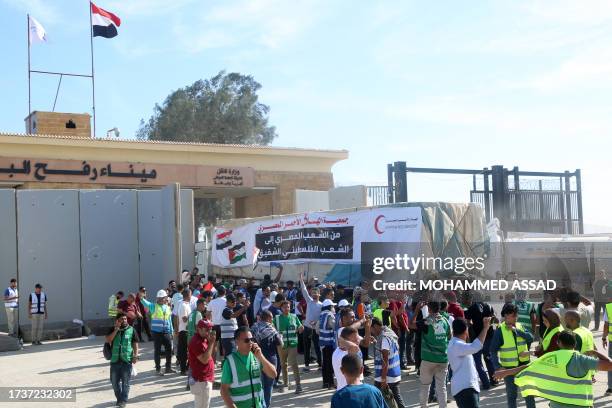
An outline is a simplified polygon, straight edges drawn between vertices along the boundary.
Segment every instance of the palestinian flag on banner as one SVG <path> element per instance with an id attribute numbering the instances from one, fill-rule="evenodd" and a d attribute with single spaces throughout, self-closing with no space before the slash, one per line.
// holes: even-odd
<path id="1" fill-rule="evenodd" d="M 92 1 L 91 4 L 91 16 L 93 36 L 100 36 L 106 38 L 112 38 L 118 35 L 117 28 L 121 23 L 120 18 L 114 14 L 96 6 Z"/>
<path id="2" fill-rule="evenodd" d="M 217 250 L 221 250 L 226 248 L 232 245 L 231 236 L 232 230 L 230 230 L 216 235 L 216 248 Z"/>
<path id="3" fill-rule="evenodd" d="M 234 264 L 246 259 L 245 241 L 232 247 L 228 250 L 230 264 Z"/>

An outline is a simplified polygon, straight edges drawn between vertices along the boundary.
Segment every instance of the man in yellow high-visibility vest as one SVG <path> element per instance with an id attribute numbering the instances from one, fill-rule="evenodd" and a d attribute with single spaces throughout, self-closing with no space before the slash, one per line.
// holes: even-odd
<path id="1" fill-rule="evenodd" d="M 612 342 L 612 329 L 610 323 L 612 316 L 612 302 L 607 302 L 604 314 L 604 329 L 602 337 L 602 344 L 604 349 L 608 348 L 608 356 L 612 358 L 612 347 L 610 347 L 610 342 Z M 612 395 L 612 372 L 608 372 L 608 388 L 605 394 L 607 396 Z"/>
<path id="2" fill-rule="evenodd" d="M 499 378 L 514 375 L 514 381 L 519 388 L 523 396 L 541 397 L 550 400 L 550 408 L 561 408 L 581 406 L 586 407 L 592 407 L 594 402 L 592 376 L 592 371 L 612 371 L 612 362 L 609 358 L 595 350 L 582 354 L 575 350 L 576 344 L 576 335 L 568 329 L 559 334 L 558 340 L 559 350 L 547 353 L 528 365 L 509 369 L 496 371 L 495 376 Z"/>

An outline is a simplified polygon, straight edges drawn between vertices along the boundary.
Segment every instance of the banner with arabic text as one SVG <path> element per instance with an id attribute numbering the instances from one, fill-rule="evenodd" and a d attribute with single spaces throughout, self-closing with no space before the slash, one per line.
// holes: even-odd
<path id="1" fill-rule="evenodd" d="M 243 267 L 255 264 L 256 258 L 259 263 L 280 262 L 296 263 L 307 262 L 334 263 L 359 263 L 361 258 L 361 242 L 419 242 L 421 237 L 422 218 L 420 207 L 390 207 L 388 208 L 371 208 L 345 213 L 316 212 L 252 222 L 235 228 L 216 227 L 213 235 L 212 264 L 221 267 Z"/>

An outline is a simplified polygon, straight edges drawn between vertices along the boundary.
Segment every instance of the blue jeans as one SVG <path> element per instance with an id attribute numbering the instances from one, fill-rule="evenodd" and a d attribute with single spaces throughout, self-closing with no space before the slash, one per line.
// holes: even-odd
<path id="1" fill-rule="evenodd" d="M 506 394 L 507 398 L 507 408 L 517 408 L 518 389 L 514 382 L 514 376 L 509 376 L 504 378 Z M 524 397 L 527 408 L 536 408 L 535 401 L 533 396 Z"/>
<path id="2" fill-rule="evenodd" d="M 271 399 L 272 391 L 275 380 L 275 378 L 269 378 L 262 371 L 261 378 L 264 397 L 264 408 L 269 408 L 271 405 Z M 276 366 L 276 359 L 267 359 L 270 363 Z"/>
<path id="3" fill-rule="evenodd" d="M 222 338 L 221 341 L 222 348 L 223 352 L 223 356 L 227 356 L 235 351 L 236 347 L 234 338 Z"/>
<path id="4" fill-rule="evenodd" d="M 131 363 L 126 363 L 122 361 L 118 361 L 110 364 L 110 379 L 114 392 L 117 402 L 127 402 L 129 391 L 130 385 L 130 381 L 132 365 Z"/>

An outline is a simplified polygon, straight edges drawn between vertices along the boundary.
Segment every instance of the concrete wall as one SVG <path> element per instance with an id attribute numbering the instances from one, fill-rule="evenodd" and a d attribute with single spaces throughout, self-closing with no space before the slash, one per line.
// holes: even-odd
<path id="1" fill-rule="evenodd" d="M 170 203 L 177 195 L 164 199 L 162 191 L 110 190 L 0 190 L 0 279 L 4 290 L 11 277 L 17 277 L 20 291 L 20 325 L 25 329 L 27 337 L 29 323 L 27 309 L 28 297 L 36 283 L 41 283 L 49 298 L 49 311 L 48 328 L 67 327 L 66 323 L 76 318 L 87 321 L 107 320 L 108 297 L 117 291 L 136 292 L 139 286 L 146 286 L 151 294 L 166 287 L 168 280 L 175 278 L 182 268 L 192 269 L 194 261 L 193 193 L 189 190 L 181 190 L 179 202 Z M 180 228 L 176 229 L 174 213 L 177 203 L 181 208 Z M 6 329 L 6 317 L 3 312 L 0 317 L 0 330 Z M 174 246 L 171 237 L 177 237 L 180 242 Z"/>
<path id="2" fill-rule="evenodd" d="M 35 283 L 40 283 L 49 299 L 49 316 L 47 323 L 70 321 L 81 316 L 81 273 L 79 215 L 79 192 L 74 190 L 30 190 L 32 191 L 17 191 L 18 255 L 18 277 L 20 292 L 20 324 L 28 324 L 28 294 L 33 292 Z"/>
<path id="3" fill-rule="evenodd" d="M 195 241 L 194 215 L 193 196 L 193 191 L 184 189 L 180 193 L 181 217 L 181 235 L 182 239 L 181 246 L 182 255 L 181 259 L 182 265 L 182 269 L 192 270 L 195 262 L 195 249 L 194 245 Z"/>
<path id="4" fill-rule="evenodd" d="M 83 297 L 82 306 L 84 319 L 102 319 L 107 317 L 107 310 L 99 306 L 107 304 L 109 296 L 120 288 L 124 288 L 128 291 L 136 291 L 139 284 L 137 215 L 137 194 L 135 190 L 92 190 L 80 192 L 81 252 Z"/>
<path id="5" fill-rule="evenodd" d="M 363 185 L 357 185 L 353 186 L 337 187 L 329 190 L 329 201 L 330 209 L 334 210 L 337 209 L 363 207 L 367 206 L 367 188 Z"/>
<path id="6" fill-rule="evenodd" d="M 16 213 L 15 209 L 16 201 L 15 191 L 11 189 L 0 189 L 0 289 L 3 295 L 5 289 L 9 286 L 10 278 L 17 278 L 17 243 L 15 238 L 16 234 Z M 4 327 L 7 323 L 6 318 L 3 308 L 0 317 L 0 327 Z"/>
<path id="7" fill-rule="evenodd" d="M 329 210 L 329 195 L 328 191 L 323 191 L 303 190 L 299 189 L 295 191 L 295 208 L 293 212 L 298 213 L 318 211 L 325 211 Z"/>
<path id="8" fill-rule="evenodd" d="M 333 177 L 332 173 L 313 173 L 257 171 L 256 173 L 255 186 L 268 187 L 274 187 L 276 188 L 272 195 L 273 202 L 272 208 L 272 212 L 264 215 L 277 214 L 289 214 L 294 212 L 295 206 L 295 189 L 323 191 L 327 191 L 333 187 Z M 245 214 L 246 218 L 258 215 Z"/>
<path id="9" fill-rule="evenodd" d="M 161 195 L 160 191 L 156 190 L 154 191 L 138 191 L 138 240 L 140 259 L 140 286 L 145 286 L 151 294 L 158 289 L 164 287 L 167 283 L 167 279 L 164 283 L 163 265 L 162 225 L 162 218 Z"/>

